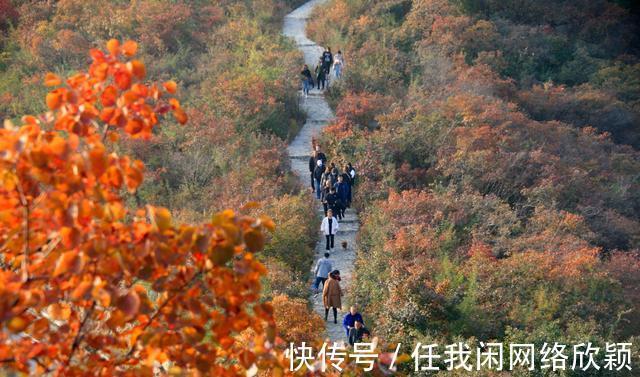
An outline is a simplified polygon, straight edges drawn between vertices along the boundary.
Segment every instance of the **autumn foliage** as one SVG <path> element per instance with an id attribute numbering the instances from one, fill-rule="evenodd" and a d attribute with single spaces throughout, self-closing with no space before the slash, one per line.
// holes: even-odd
<path id="1" fill-rule="evenodd" d="M 310 38 L 342 52 L 346 62 L 343 79 L 332 84 L 329 95 L 337 116 L 322 138 L 330 153 L 354 162 L 358 175 L 354 203 L 362 212 L 354 290 L 355 300 L 372 319 L 368 324 L 386 341 L 437 343 L 476 339 L 538 343 L 568 339 L 593 339 L 601 345 L 612 339 L 636 340 L 640 315 L 635 292 L 640 238 L 637 71 L 640 54 L 637 43 L 638 14 L 631 5 L 613 1 L 461 1 L 437 0 L 394 1 L 333 0 L 315 10 L 309 22 Z"/>
<path id="2" fill-rule="evenodd" d="M 198 226 L 176 224 L 167 208 L 149 206 L 131 211 L 125 200 L 139 188 L 144 175 L 144 163 L 109 150 L 107 143 L 121 135 L 144 139 L 150 137 L 164 115 L 171 113 L 181 124 L 188 120 L 178 100 L 172 96 L 178 88 L 173 80 L 160 85 L 145 82 L 145 65 L 135 58 L 137 43 L 109 40 L 106 51 L 91 50 L 91 67 L 64 80 L 48 73 L 44 84 L 55 88 L 45 96 L 50 111 L 40 116 L 24 116 L 19 126 L 7 121 L 0 133 L 0 263 L 0 362 L 3 368 L 39 374 L 50 371 L 65 375 L 149 375 L 155 362 L 170 361 L 175 368 L 215 375 L 239 375 L 255 364 L 264 367 L 277 361 L 268 344 L 275 338 L 272 304 L 259 302 L 264 267 L 254 256 L 264 247 L 265 231 L 275 228 L 269 217 L 252 218 L 227 210 L 213 215 L 210 221 Z M 250 345 L 240 346 L 233 336 L 250 327 L 257 333 Z"/>

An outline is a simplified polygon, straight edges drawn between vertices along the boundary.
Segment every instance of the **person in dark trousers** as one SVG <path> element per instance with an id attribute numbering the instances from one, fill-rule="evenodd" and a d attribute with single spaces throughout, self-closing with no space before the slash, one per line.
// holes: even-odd
<path id="1" fill-rule="evenodd" d="M 314 283 L 314 287 L 317 294 L 319 287 L 320 283 L 323 283 L 323 289 L 325 283 L 328 278 L 328 274 L 332 271 L 332 260 L 329 258 L 330 256 L 329 252 L 325 252 L 324 257 L 318 260 L 314 271 L 316 278 Z"/>
<path id="2" fill-rule="evenodd" d="M 310 88 L 312 88 L 314 84 L 311 72 L 309 69 L 308 65 L 305 64 L 302 71 L 301 72 L 303 83 L 303 93 L 307 98 Z"/>
<path id="3" fill-rule="evenodd" d="M 334 213 L 337 213 L 337 209 L 336 205 L 337 201 L 337 196 L 335 192 L 335 188 L 331 186 L 329 188 L 329 193 L 325 195 L 323 206 L 325 210 L 325 217 L 327 214 L 328 210 L 330 210 Z"/>
<path id="4" fill-rule="evenodd" d="M 364 327 L 362 323 L 358 321 L 354 321 L 354 327 L 350 329 L 348 338 L 348 342 L 352 347 L 356 343 L 361 343 L 364 337 L 370 337 L 370 331 L 365 327 Z"/>
<path id="5" fill-rule="evenodd" d="M 353 184 L 353 182 L 349 173 L 349 170 L 348 165 L 344 165 L 344 170 L 342 174 L 340 175 L 345 183 L 349 186 L 347 202 L 346 201 L 345 206 L 346 208 L 350 208 L 352 200 Z"/>
<path id="6" fill-rule="evenodd" d="M 321 226 L 321 231 L 323 231 L 325 235 L 326 241 L 326 250 L 334 249 L 334 241 L 335 235 L 339 228 L 339 224 L 337 219 L 333 216 L 333 212 L 330 208 L 327 212 L 327 216 L 323 218 Z"/>
<path id="7" fill-rule="evenodd" d="M 324 215 L 326 216 L 329 208 L 333 209 L 334 208 L 330 206 L 328 199 L 331 195 L 332 196 L 331 200 L 335 201 L 335 191 L 332 195 L 331 190 L 333 188 L 330 183 L 330 181 L 324 181 L 322 190 L 321 201 L 323 205 L 324 211 Z"/>
<path id="8" fill-rule="evenodd" d="M 347 171 L 349 174 L 351 178 L 351 186 L 355 185 L 356 177 L 356 172 L 354 168 L 350 162 L 347 165 L 348 170 Z"/>
<path id="9" fill-rule="evenodd" d="M 325 71 L 328 75 L 330 72 L 331 67 L 333 64 L 333 56 L 331 52 L 331 48 L 327 46 L 327 50 L 324 51 L 321 58 L 322 62 L 322 65 L 325 70 Z"/>
<path id="10" fill-rule="evenodd" d="M 316 156 L 317 152 L 315 151 L 316 150 L 312 151 L 309 159 L 309 163 L 310 181 L 312 192 L 315 192 L 314 175 L 314 173 L 316 165 Z"/>
<path id="11" fill-rule="evenodd" d="M 343 319 L 343 326 L 345 330 L 347 338 L 349 337 L 350 330 L 355 327 L 355 322 L 358 321 L 364 326 L 364 322 L 361 314 L 357 310 L 356 306 L 351 306 L 349 311 Z"/>
<path id="12" fill-rule="evenodd" d="M 315 71 L 317 83 L 317 89 L 320 90 L 322 85 L 322 90 L 326 89 L 325 88 L 326 72 L 321 58 L 318 63 L 319 64 L 315 67 Z"/>
<path id="13" fill-rule="evenodd" d="M 316 162 L 316 166 L 313 173 L 314 177 L 315 188 L 316 196 L 317 199 L 321 199 L 321 184 L 322 176 L 325 170 L 325 165 L 323 165 L 321 160 L 318 159 Z"/>
<path id="14" fill-rule="evenodd" d="M 340 273 L 337 269 L 328 274 L 329 278 L 325 283 L 323 290 L 323 302 L 325 309 L 325 321 L 328 320 L 329 309 L 332 308 L 334 316 L 334 323 L 338 324 L 337 323 L 337 309 L 341 307 L 341 299 L 342 293 L 339 282 L 340 282 Z"/>
<path id="15" fill-rule="evenodd" d="M 351 177 L 349 173 L 349 170 L 348 165 L 345 164 L 343 167 L 343 171 L 340 175 L 343 177 L 343 181 L 347 183 L 350 186 L 352 186 Z"/>
<path id="16" fill-rule="evenodd" d="M 338 181 L 335 185 L 336 193 L 338 197 L 338 201 L 340 205 L 340 211 L 339 218 L 344 217 L 344 213 L 347 205 L 350 201 L 350 188 L 348 184 L 343 181 L 343 176 L 338 176 Z"/>

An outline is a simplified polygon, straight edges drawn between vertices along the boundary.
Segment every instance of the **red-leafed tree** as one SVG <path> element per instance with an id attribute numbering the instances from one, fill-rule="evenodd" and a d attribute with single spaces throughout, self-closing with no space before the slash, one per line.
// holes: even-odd
<path id="1" fill-rule="evenodd" d="M 63 81 L 53 74 L 46 74 L 45 85 L 56 87 L 45 98 L 50 111 L 42 116 L 24 116 L 20 127 L 6 121 L 0 137 L 0 368 L 38 374 L 52 372 L 62 375 L 149 375 L 155 363 L 169 360 L 175 368 L 220 376 L 245 374 L 254 364 L 264 368 L 279 362 L 271 347 L 275 337 L 272 305 L 259 302 L 264 266 L 253 257 L 264 246 L 264 230 L 275 227 L 271 219 L 246 217 L 229 210 L 214 215 L 209 223 L 194 226 L 174 224 L 167 209 L 150 206 L 130 211 L 125 204 L 127 192 L 134 193 L 143 179 L 144 163 L 110 151 L 104 141 L 117 139 L 121 134 L 136 138 L 149 138 L 163 116 L 170 112 L 182 124 L 188 119 L 178 100 L 172 97 L 178 88 L 173 80 L 160 85 L 145 83 L 145 64 L 132 58 L 136 54 L 137 43 L 109 40 L 106 51 L 91 50 L 93 60 L 87 72 L 80 72 Z M 256 334 L 248 344 L 236 342 L 236 335 L 250 327 Z"/>

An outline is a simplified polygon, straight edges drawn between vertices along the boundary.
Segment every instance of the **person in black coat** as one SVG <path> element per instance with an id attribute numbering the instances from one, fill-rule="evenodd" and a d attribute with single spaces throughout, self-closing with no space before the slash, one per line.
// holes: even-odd
<path id="1" fill-rule="evenodd" d="M 340 220 L 344 215 L 345 209 L 350 197 L 350 188 L 348 184 L 344 182 L 342 176 L 338 176 L 338 181 L 334 187 L 335 187 L 338 199 L 339 210 L 338 215 Z"/>
<path id="2" fill-rule="evenodd" d="M 314 177 L 314 172 L 316 165 L 316 158 L 317 152 L 312 150 L 309 160 L 310 183 L 312 190 L 312 192 L 315 192 Z"/>
<path id="3" fill-rule="evenodd" d="M 325 166 L 327 165 L 327 159 L 326 155 L 322 152 L 319 145 L 317 145 L 315 146 L 316 154 L 316 160 L 321 160 L 324 167 Z"/>

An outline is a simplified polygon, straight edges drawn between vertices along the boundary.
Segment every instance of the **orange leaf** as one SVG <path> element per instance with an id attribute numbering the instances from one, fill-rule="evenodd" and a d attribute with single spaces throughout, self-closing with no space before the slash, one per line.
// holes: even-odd
<path id="1" fill-rule="evenodd" d="M 80 271 L 82 267 L 82 261 L 77 250 L 74 250 L 63 253 L 58 259 L 52 276 L 55 277 L 67 273 L 76 273 Z"/>
<path id="2" fill-rule="evenodd" d="M 176 108 L 174 111 L 174 115 L 176 119 L 180 124 L 184 124 L 188 121 L 188 117 L 185 112 L 182 108 Z"/>
<path id="3" fill-rule="evenodd" d="M 132 79 L 131 74 L 125 71 L 119 71 L 115 73 L 114 77 L 116 84 L 121 90 L 125 90 L 129 88 L 131 84 Z"/>
<path id="4" fill-rule="evenodd" d="M 46 95 L 46 103 L 49 108 L 49 109 L 54 110 L 58 109 L 62 104 L 62 97 L 60 93 L 53 91 L 55 92 L 51 92 Z"/>
<path id="5" fill-rule="evenodd" d="M 69 305 L 64 303 L 54 303 L 48 307 L 47 311 L 50 317 L 55 320 L 68 320 L 71 314 L 71 309 Z"/>
<path id="6" fill-rule="evenodd" d="M 139 119 L 130 119 L 127 123 L 125 127 L 125 131 L 129 134 L 134 135 L 140 133 L 144 127 L 144 123 Z"/>
<path id="7" fill-rule="evenodd" d="M 145 64 L 138 60 L 133 60 L 127 64 L 127 66 L 131 72 L 135 77 L 139 79 L 143 79 L 146 75 L 146 69 Z"/>
<path id="8" fill-rule="evenodd" d="M 30 322 L 24 317 L 22 316 L 18 316 L 20 317 L 14 317 L 9 320 L 7 324 L 7 328 L 12 332 L 14 333 L 18 333 L 24 330 L 28 326 Z"/>
<path id="9" fill-rule="evenodd" d="M 118 92 L 116 88 L 114 87 L 115 86 L 109 85 L 104 90 L 101 95 L 101 100 L 102 104 L 104 107 L 108 107 L 113 106 L 116 102 Z"/>
<path id="10" fill-rule="evenodd" d="M 134 41 L 128 40 L 123 44 L 122 48 L 125 55 L 130 57 L 131 56 L 135 55 L 137 51 L 137 43 Z"/>
<path id="11" fill-rule="evenodd" d="M 177 89 L 177 85 L 175 81 L 171 80 L 164 83 L 163 86 L 167 92 L 171 93 L 172 94 L 176 93 Z"/>
<path id="12" fill-rule="evenodd" d="M 93 283 L 90 281 L 83 281 L 75 288 L 71 294 L 71 297 L 75 300 L 87 299 L 93 287 Z"/>
<path id="13" fill-rule="evenodd" d="M 114 39 L 110 39 L 107 43 L 106 45 L 107 49 L 110 53 L 112 56 L 116 56 L 119 54 L 120 44 L 118 40 Z"/>
<path id="14" fill-rule="evenodd" d="M 138 295 L 135 291 L 131 290 L 126 294 L 119 297 L 116 302 L 116 307 L 124 313 L 126 317 L 130 318 L 134 316 L 138 313 L 140 306 L 140 299 Z"/>
<path id="15" fill-rule="evenodd" d="M 57 86 L 61 84 L 62 82 L 60 78 L 56 75 L 50 72 L 45 75 L 44 84 L 45 86 L 49 86 L 49 87 L 53 86 Z"/>

